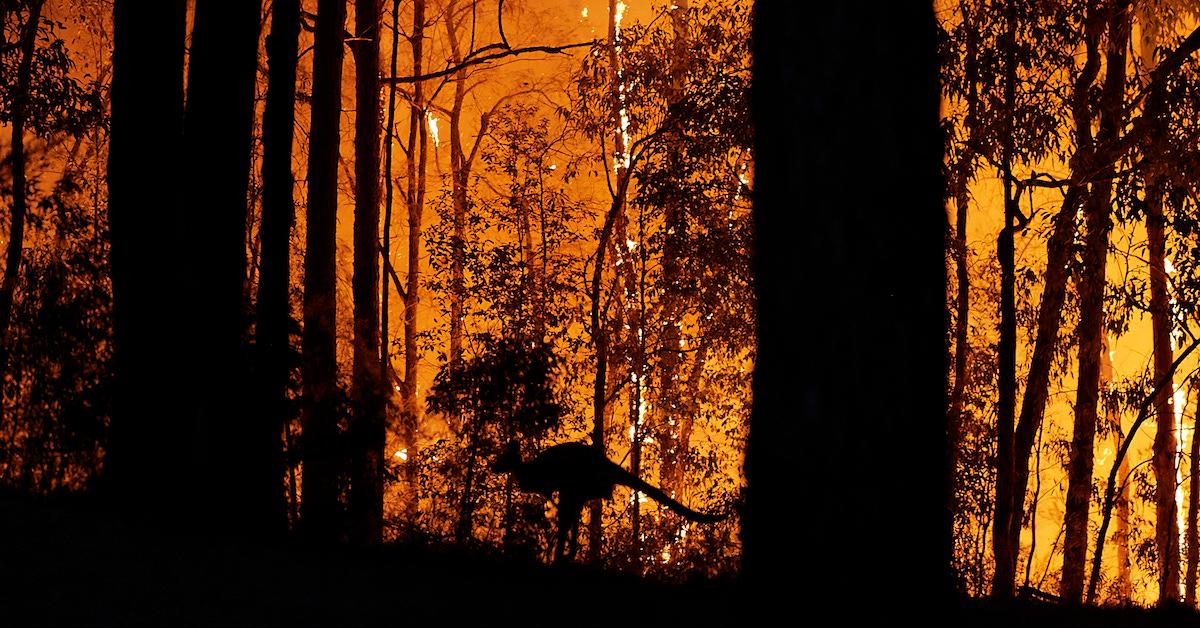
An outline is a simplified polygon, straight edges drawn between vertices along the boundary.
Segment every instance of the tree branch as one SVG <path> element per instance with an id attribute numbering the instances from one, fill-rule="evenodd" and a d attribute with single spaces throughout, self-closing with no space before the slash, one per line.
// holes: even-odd
<path id="1" fill-rule="evenodd" d="M 469 67 L 508 57 L 532 53 L 563 54 L 568 50 L 596 45 L 598 40 L 585 41 L 561 46 L 532 46 L 517 48 L 509 48 L 501 44 L 494 44 L 479 51 L 499 48 L 503 51 L 481 56 L 467 58 L 463 62 L 448 66 L 441 70 L 416 76 L 394 77 L 385 77 L 381 79 L 381 84 L 402 84 L 413 83 L 451 75 Z"/>

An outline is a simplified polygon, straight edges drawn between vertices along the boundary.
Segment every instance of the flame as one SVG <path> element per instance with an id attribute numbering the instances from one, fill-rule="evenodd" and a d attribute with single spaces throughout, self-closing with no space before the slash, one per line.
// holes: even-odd
<path id="1" fill-rule="evenodd" d="M 430 136 L 436 148 L 440 146 L 440 139 L 438 127 L 438 118 L 433 115 L 432 112 L 427 112 L 426 115 Z"/>
<path id="2" fill-rule="evenodd" d="M 405 448 L 397 451 L 392 455 L 397 458 L 403 462 L 408 460 L 408 456 L 407 449 Z"/>
<path id="3" fill-rule="evenodd" d="M 583 19 L 585 19 L 589 17 L 589 11 L 587 7 L 586 6 L 582 8 L 581 14 Z"/>

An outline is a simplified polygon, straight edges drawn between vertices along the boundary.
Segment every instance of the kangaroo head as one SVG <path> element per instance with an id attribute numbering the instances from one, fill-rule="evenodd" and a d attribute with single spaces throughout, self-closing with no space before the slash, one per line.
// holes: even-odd
<path id="1" fill-rule="evenodd" d="M 508 443 L 502 453 L 498 455 L 492 466 L 492 471 L 499 473 L 508 472 L 517 468 L 522 462 L 519 445 L 516 441 Z"/>

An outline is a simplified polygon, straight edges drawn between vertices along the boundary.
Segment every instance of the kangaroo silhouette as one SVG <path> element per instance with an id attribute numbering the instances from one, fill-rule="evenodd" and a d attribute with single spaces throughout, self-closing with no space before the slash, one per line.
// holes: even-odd
<path id="1" fill-rule="evenodd" d="M 728 514 L 709 514 L 693 510 L 673 499 L 662 490 L 638 478 L 607 458 L 597 449 L 584 443 L 570 442 L 549 447 L 530 460 L 523 462 L 517 443 L 510 443 L 508 447 L 497 459 L 492 468 L 497 472 L 512 472 L 520 489 L 526 492 L 538 493 L 550 500 L 557 493 L 557 535 L 553 562 L 573 559 L 578 547 L 578 528 L 583 507 L 587 502 L 597 499 L 611 499 L 616 485 L 626 486 L 644 494 L 690 521 L 703 523 L 716 522 L 727 518 Z M 566 552 L 568 537 L 570 537 L 570 551 Z"/>

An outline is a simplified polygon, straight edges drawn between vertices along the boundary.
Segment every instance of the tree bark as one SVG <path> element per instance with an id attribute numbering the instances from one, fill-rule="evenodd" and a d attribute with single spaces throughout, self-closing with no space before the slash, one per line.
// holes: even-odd
<path id="1" fill-rule="evenodd" d="M 1072 179 L 1060 209 L 1053 222 L 1053 230 L 1048 242 L 1044 284 L 1039 307 L 1035 342 L 1032 354 L 1014 440 L 1013 493 L 1023 495 L 1028 482 L 1029 458 L 1037 431 L 1042 421 L 1048 396 L 1049 377 L 1059 339 L 1059 331 L 1068 278 L 1068 264 L 1077 227 L 1077 212 L 1087 192 L 1086 178 L 1097 159 L 1092 132 L 1093 113 L 1090 94 L 1100 69 L 1099 43 L 1105 25 L 1105 13 L 1100 6 L 1088 6 L 1084 25 L 1085 62 L 1074 82 L 1071 107 L 1075 131 L 1075 152 L 1071 160 Z M 1024 499 L 1013 501 L 1009 537 L 1019 539 L 1024 513 Z"/>
<path id="2" fill-rule="evenodd" d="M 382 0 L 356 0 L 355 27 L 357 40 L 352 48 L 356 71 L 354 261 L 352 284 L 354 315 L 353 375 L 351 397 L 354 404 L 352 431 L 354 443 L 349 511 L 353 541 L 361 543 L 378 543 L 382 541 L 383 509 L 383 466 L 386 428 L 382 388 L 384 384 L 379 367 L 379 294 L 375 291 L 379 281 L 380 160 L 381 128 L 379 95 L 380 91 L 380 39 L 382 28 Z"/>
<path id="3" fill-rule="evenodd" d="M 150 3 L 116 0 L 113 10 L 114 32 L 111 126 L 107 173 L 113 301 L 114 403 L 109 444 L 104 465 L 105 484 L 125 509 L 165 521 L 182 511 L 189 494 L 178 487 L 191 485 L 190 465 L 178 471 L 178 451 L 162 443 L 185 443 L 190 435 L 179 413 L 163 413 L 163 408 L 174 408 L 179 374 L 185 358 L 163 340 L 178 332 L 175 321 L 162 313 L 178 311 L 182 304 L 176 276 L 183 260 L 178 245 L 181 238 L 179 168 L 183 114 L 183 72 L 186 13 L 186 0 L 164 0 Z"/>
<path id="4" fill-rule="evenodd" d="M 793 573 L 797 565 L 821 565 L 805 596 L 815 613 L 861 603 L 863 565 L 871 564 L 874 603 L 886 613 L 930 612 L 946 608 L 951 592 L 949 520 L 945 513 L 945 425 L 946 329 L 943 189 L 937 175 L 943 153 L 937 126 L 939 91 L 931 3 L 880 3 L 867 12 L 850 3 L 759 2 L 755 7 L 753 108 L 758 130 L 771 129 L 755 135 L 754 262 L 758 340 L 750 437 L 746 454 L 747 494 L 742 516 L 743 582 L 762 611 L 794 604 L 794 587 L 780 573 Z M 868 187 L 854 184 L 864 145 L 872 145 L 878 180 Z M 863 362 L 889 375 L 877 379 L 869 399 L 858 393 Z M 796 517 L 798 486 L 805 511 L 817 515 Z M 810 295 L 820 295 L 827 307 L 811 307 Z M 853 497 L 869 486 L 870 499 Z M 888 534 L 878 534 L 881 521 L 888 522 Z"/>
<path id="5" fill-rule="evenodd" d="M 288 389 L 290 378 L 290 346 L 289 329 L 292 324 L 290 309 L 290 237 L 295 218 L 292 148 L 294 137 L 297 60 L 300 25 L 300 0 L 274 0 L 272 7 L 271 30 L 266 42 L 269 72 L 263 124 L 261 258 L 257 305 L 256 343 L 259 356 L 261 411 L 260 421 L 264 438 L 274 438 L 277 443 L 291 419 Z M 278 480 L 283 477 L 286 463 L 275 448 L 267 461 Z M 286 529 L 287 516 L 285 503 L 281 500 L 271 505 L 281 510 L 272 516 L 278 529 Z"/>
<path id="6" fill-rule="evenodd" d="M 308 202 L 306 216 L 306 237 L 302 369 L 303 453 L 304 459 L 302 516 L 304 531 L 309 540 L 320 543 L 336 541 L 339 535 L 339 511 L 338 480 L 341 462 L 336 443 L 338 435 L 335 328 L 336 310 L 335 244 L 337 209 L 337 180 L 340 138 L 341 86 L 346 0 L 319 0 L 315 30 L 313 68 L 313 87 L 308 168 Z"/>
<path id="7" fill-rule="evenodd" d="M 282 497 L 282 486 L 269 461 L 280 447 L 278 432 L 263 429 L 263 423 L 253 419 L 247 348 L 243 340 L 246 332 L 246 238 L 260 13 L 258 3 L 227 4 L 213 0 L 196 0 L 188 65 L 187 99 L 184 117 L 185 172 L 189 178 L 184 203 L 185 276 L 189 279 L 184 316 L 194 340 L 185 378 L 200 394 L 183 396 L 181 405 L 191 414 L 193 465 L 204 470 L 198 496 L 203 516 L 222 529 L 244 527 L 252 536 L 278 533 L 275 505 Z"/>
<path id="8" fill-rule="evenodd" d="M 686 213 L 678 201 L 669 198 L 663 208 L 665 232 L 662 259 L 662 317 L 664 328 L 658 382 L 658 406 L 663 414 L 658 432 L 663 456 L 661 474 L 663 489 L 678 495 L 684 488 L 689 444 L 684 438 L 685 408 L 686 404 L 679 394 L 679 372 L 683 365 L 681 317 L 684 303 L 682 258 L 688 227 Z M 667 99 L 668 115 L 682 98 L 688 69 L 687 0 L 675 0 L 670 11 L 674 33 L 671 85 Z M 668 154 L 668 160 L 677 154 L 673 151 Z"/>
<path id="9" fill-rule="evenodd" d="M 1112 177 L 1116 167 L 1108 160 L 1097 165 L 1098 175 L 1092 186 L 1085 205 L 1086 234 L 1084 244 L 1080 302 L 1078 380 L 1065 512 L 1064 556 L 1061 592 L 1063 602 L 1079 604 L 1082 600 L 1088 539 L 1088 523 L 1092 490 L 1093 452 L 1099 394 L 1100 352 L 1103 338 L 1105 273 L 1111 210 Z M 1106 73 L 1102 89 L 1100 123 L 1096 140 L 1104 145 L 1115 140 L 1121 127 L 1126 55 L 1130 22 L 1127 2 L 1117 1 L 1108 11 L 1108 33 L 1105 64 Z"/>
<path id="10" fill-rule="evenodd" d="M 1156 430 L 1153 448 L 1153 466 L 1156 480 L 1155 501 L 1156 522 L 1155 539 L 1158 561 L 1159 605 L 1178 601 L 1179 583 L 1179 542 L 1176 495 L 1177 481 L 1175 458 L 1177 447 L 1175 432 L 1174 385 L 1170 380 L 1173 355 L 1171 344 L 1172 318 L 1166 271 L 1166 238 L 1163 202 L 1164 185 L 1161 177 L 1151 167 L 1144 178 L 1145 225 L 1146 229 L 1150 280 L 1150 304 L 1154 373 L 1154 381 L 1169 380 L 1154 399 Z M 1157 34 L 1152 20 L 1139 15 L 1143 32 L 1138 47 L 1138 53 L 1147 74 L 1153 70 Z M 1154 118 L 1148 135 L 1151 146 L 1162 142 L 1162 125 Z"/>
<path id="11" fill-rule="evenodd" d="M 1017 9 L 1015 0 L 1008 0 L 1006 12 L 1004 86 L 1004 98 L 1006 114 L 1002 139 L 1001 174 L 1003 181 L 1004 224 L 997 239 L 997 258 L 1000 269 L 999 340 L 997 347 L 997 436 L 993 547 L 995 562 L 993 586 L 993 598 L 1004 599 L 1012 597 L 1020 537 L 1020 521 L 1013 521 L 1013 513 L 1017 510 L 1016 503 L 1024 501 L 1024 485 L 1015 486 L 1015 456 L 1016 336 L 1015 269 L 1014 231 L 1017 227 L 1017 202 L 1013 189 L 1013 154 L 1015 110 Z"/>
<path id="12" fill-rule="evenodd" d="M 391 406 L 393 387 L 390 342 L 389 313 L 390 298 L 389 275 L 394 273 L 391 262 L 391 227 L 394 203 L 393 154 L 395 139 L 396 83 L 392 82 L 389 86 L 385 140 L 385 151 L 384 178 L 385 191 L 382 248 L 383 273 L 380 282 L 381 302 L 380 325 L 380 370 L 383 383 L 384 407 L 386 412 Z M 399 18 L 400 0 L 393 0 L 392 5 L 390 68 L 391 76 L 395 76 L 397 71 L 399 40 Z"/>
<path id="13" fill-rule="evenodd" d="M 402 397 L 403 409 L 400 422 L 401 437 L 407 446 L 409 459 L 414 459 L 417 452 L 417 438 L 420 421 L 420 408 L 418 396 L 418 372 L 420 357 L 417 341 L 420 280 L 420 253 L 427 158 L 427 140 L 425 86 L 424 81 L 416 81 L 413 86 L 407 147 L 408 264 L 404 297 L 405 311 L 404 337 L 405 357 Z M 413 27 L 410 39 L 413 58 L 413 76 L 421 76 L 423 66 L 425 27 L 425 0 L 413 0 Z M 406 508 L 411 517 L 416 514 L 419 501 L 416 465 L 405 465 L 405 478 L 410 490 Z"/>
<path id="14" fill-rule="evenodd" d="M 449 116 L 451 163 L 451 195 L 453 215 L 453 230 L 451 242 L 451 257 L 449 364 L 453 368 L 460 364 L 463 352 L 465 239 L 466 233 L 467 194 L 471 165 L 464 153 L 462 141 L 462 114 L 466 91 L 467 72 L 464 68 L 453 75 L 454 97 Z M 451 61 L 456 65 L 461 65 L 463 57 L 455 15 L 457 11 L 457 1 L 451 0 L 448 4 L 446 23 L 447 33 L 451 51 Z M 485 131 L 481 127 L 480 136 Z"/>

